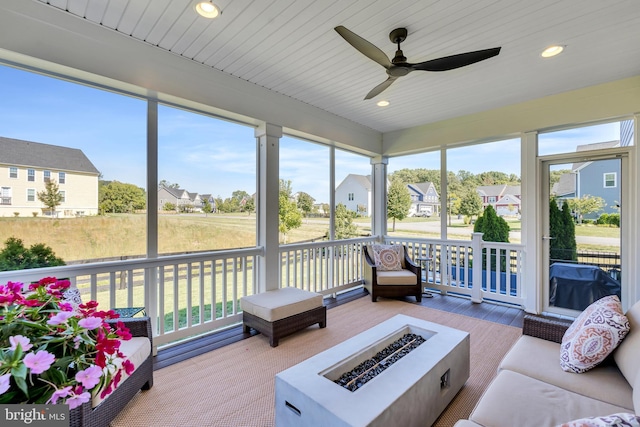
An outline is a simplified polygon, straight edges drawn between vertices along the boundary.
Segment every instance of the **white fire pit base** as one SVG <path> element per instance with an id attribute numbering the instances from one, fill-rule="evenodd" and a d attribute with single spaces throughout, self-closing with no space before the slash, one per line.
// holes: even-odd
<path id="1" fill-rule="evenodd" d="M 469 333 L 404 315 L 397 315 L 392 318 L 276 375 L 275 384 L 276 427 L 301 426 L 354 426 L 402 426 L 431 426 L 468 379 L 470 370 L 470 342 Z M 333 381 L 405 334 L 412 333 L 420 335 L 428 340 L 415 349 L 354 392 L 347 390 Z"/>

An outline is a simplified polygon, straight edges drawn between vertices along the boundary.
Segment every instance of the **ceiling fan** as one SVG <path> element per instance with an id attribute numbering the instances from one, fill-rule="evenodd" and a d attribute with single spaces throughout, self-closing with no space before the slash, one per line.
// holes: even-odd
<path id="1" fill-rule="evenodd" d="M 385 90 L 398 78 L 406 75 L 415 70 L 428 71 L 446 71 L 466 66 L 490 58 L 499 54 L 501 47 L 487 49 L 463 53 L 414 64 L 408 62 L 399 45 L 407 38 L 407 28 L 395 28 L 389 35 L 390 40 L 399 47 L 394 57 L 391 61 L 382 50 L 343 26 L 338 26 L 334 29 L 350 44 L 361 53 L 384 67 L 388 75 L 387 80 L 373 88 L 366 96 L 365 100 L 371 99 Z"/>

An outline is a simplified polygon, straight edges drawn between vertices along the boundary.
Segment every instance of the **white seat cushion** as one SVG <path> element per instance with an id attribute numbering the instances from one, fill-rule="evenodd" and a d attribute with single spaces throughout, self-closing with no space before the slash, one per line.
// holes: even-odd
<path id="1" fill-rule="evenodd" d="M 581 374 L 563 371 L 558 360 L 558 356 L 560 352 L 560 344 L 529 336 L 523 335 L 505 356 L 499 366 L 499 370 L 510 370 L 589 397 L 629 409 L 633 408 L 632 395 L 633 391 L 630 385 L 615 365 L 611 364 L 601 365 L 594 369 Z"/>
<path id="2" fill-rule="evenodd" d="M 134 365 L 134 371 L 148 358 L 151 353 L 151 345 L 150 340 L 146 337 L 133 337 L 129 340 L 121 341 L 120 350 Z M 100 398 L 100 392 L 92 398 L 92 407 L 96 407 L 99 403 L 108 398 L 111 394 L 107 395 L 104 399 Z M 122 384 L 129 376 L 122 370 L 122 378 L 119 384 Z"/>
<path id="3" fill-rule="evenodd" d="M 241 298 L 241 306 L 243 311 L 263 319 L 269 322 L 272 322 L 323 306 L 323 298 L 321 294 L 307 291 L 292 287 L 277 289 Z"/>
<path id="4" fill-rule="evenodd" d="M 492 382 L 473 411 L 469 419 L 483 426 L 500 427 L 529 426 L 555 426 L 575 419 L 619 413 L 628 411 L 624 408 L 574 393 L 552 385 L 509 370 L 502 370 Z"/>
<path id="5" fill-rule="evenodd" d="M 408 270 L 401 270 L 397 271 L 377 271 L 377 285 L 417 285 L 417 279 L 416 275 L 412 272 Z"/>

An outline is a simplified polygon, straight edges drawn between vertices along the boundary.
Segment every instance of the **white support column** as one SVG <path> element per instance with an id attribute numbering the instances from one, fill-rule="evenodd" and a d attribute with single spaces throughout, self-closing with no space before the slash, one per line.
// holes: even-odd
<path id="1" fill-rule="evenodd" d="M 371 159 L 372 171 L 372 178 L 371 176 L 373 199 L 373 212 L 372 235 L 382 239 L 387 233 L 387 171 L 388 157 L 380 156 Z"/>
<path id="2" fill-rule="evenodd" d="M 257 142 L 258 159 L 257 184 L 257 212 L 258 220 L 257 227 L 258 245 L 264 249 L 263 256 L 258 257 L 257 283 L 259 292 L 278 289 L 280 282 L 279 235 L 279 141 L 282 136 L 282 127 L 266 123 L 256 129 L 255 134 Z"/>
<path id="3" fill-rule="evenodd" d="M 528 132 L 521 135 L 521 193 L 522 197 L 521 208 L 521 243 L 525 246 L 523 268 L 520 285 L 524 295 L 524 311 L 531 313 L 540 313 L 542 309 L 542 289 L 538 285 L 542 286 L 542 265 L 541 252 L 542 222 L 541 215 L 538 214 L 541 208 L 541 179 L 537 161 L 538 139 L 538 132 Z"/>
<path id="4" fill-rule="evenodd" d="M 157 101 L 149 100 L 147 103 L 147 150 L 146 154 L 147 172 L 147 232 L 147 258 L 153 259 L 158 257 L 158 194 L 156 189 L 158 188 L 158 105 Z M 158 296 L 157 287 L 157 267 L 150 267 L 145 269 L 144 291 L 144 303 L 147 314 L 150 318 L 152 327 L 152 333 L 155 335 L 158 330 L 157 313 Z M 153 354 L 157 355 L 157 345 L 152 350 Z"/>
<path id="5" fill-rule="evenodd" d="M 449 212 L 448 195 L 447 159 L 447 152 L 446 147 L 440 150 L 441 157 L 440 168 L 441 188 L 439 189 L 440 193 L 440 215 L 441 235 L 441 239 L 448 239 L 447 229 Z M 448 271 L 447 276 L 448 278 Z"/>
<path id="6" fill-rule="evenodd" d="M 640 174 L 637 170 L 640 166 L 640 114 L 636 114 L 633 119 L 633 144 L 635 149 L 631 150 L 627 163 L 628 169 L 626 187 L 623 182 L 622 193 L 623 204 L 621 211 L 621 229 L 624 234 L 621 244 L 622 286 L 622 297 L 623 309 L 627 310 L 631 305 L 640 299 L 640 285 L 639 281 L 640 251 L 637 244 L 640 238 L 640 225 L 637 219 L 638 212 L 640 212 L 640 198 L 638 194 L 638 188 L 640 188 Z"/>

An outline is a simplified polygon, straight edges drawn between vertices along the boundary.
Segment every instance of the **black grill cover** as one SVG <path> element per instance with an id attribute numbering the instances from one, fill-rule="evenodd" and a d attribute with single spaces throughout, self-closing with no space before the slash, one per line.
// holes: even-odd
<path id="1" fill-rule="evenodd" d="M 550 268 L 550 305 L 554 306 L 582 311 L 595 301 L 605 296 L 614 295 L 621 297 L 621 288 L 620 283 L 599 267 L 587 265 L 564 263 L 554 263 Z"/>

